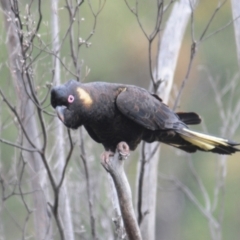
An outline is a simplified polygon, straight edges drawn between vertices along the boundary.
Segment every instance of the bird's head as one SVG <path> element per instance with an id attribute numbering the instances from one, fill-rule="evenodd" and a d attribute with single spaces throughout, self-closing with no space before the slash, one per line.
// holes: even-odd
<path id="1" fill-rule="evenodd" d="M 57 86 L 52 88 L 51 93 L 51 103 L 52 107 L 56 109 L 57 114 L 60 120 L 69 128 L 75 129 L 82 125 L 84 121 L 85 116 L 84 115 L 85 110 L 90 107 L 92 103 L 92 99 L 87 91 L 82 88 L 80 83 L 74 80 L 70 80 L 63 85 Z"/>

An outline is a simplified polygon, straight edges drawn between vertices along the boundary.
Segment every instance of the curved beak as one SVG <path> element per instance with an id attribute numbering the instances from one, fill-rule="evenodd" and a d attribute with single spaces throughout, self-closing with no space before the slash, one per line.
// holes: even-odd
<path id="1" fill-rule="evenodd" d="M 66 106 L 58 106 L 54 109 L 56 109 L 57 115 L 60 120 L 64 123 L 64 111 L 66 108 Z"/>

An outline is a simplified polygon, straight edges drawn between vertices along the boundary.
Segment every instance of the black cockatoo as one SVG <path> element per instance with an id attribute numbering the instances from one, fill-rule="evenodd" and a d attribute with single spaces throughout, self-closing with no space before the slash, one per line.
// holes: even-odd
<path id="1" fill-rule="evenodd" d="M 51 105 L 56 109 L 59 119 L 69 128 L 76 129 L 83 125 L 91 137 L 91 138 L 104 146 L 105 150 L 114 152 L 118 144 L 123 141 L 128 144 L 130 150 L 134 150 L 142 140 L 148 142 L 158 141 L 178 148 L 190 153 L 196 152 L 198 150 L 223 154 L 231 154 L 240 151 L 236 146 L 239 144 L 229 140 L 200 133 L 190 130 L 187 125 L 198 124 L 202 121 L 197 114 L 192 112 L 187 113 L 179 112 L 176 113 L 163 103 L 159 97 L 142 88 L 133 85 L 117 84 L 103 82 L 81 83 L 74 80 L 71 80 L 60 86 L 53 87 L 51 91 Z"/>

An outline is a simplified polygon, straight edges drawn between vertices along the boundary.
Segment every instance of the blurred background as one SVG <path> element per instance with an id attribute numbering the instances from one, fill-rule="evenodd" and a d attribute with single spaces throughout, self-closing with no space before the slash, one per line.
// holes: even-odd
<path id="1" fill-rule="evenodd" d="M 221 219 L 222 239 L 239 239 L 240 233 L 240 209 L 239 205 L 240 193 L 240 158 L 238 153 L 228 157 L 199 152 L 190 155 L 167 146 L 162 145 L 159 166 L 159 175 L 156 222 L 156 239 L 163 240 L 193 240 L 212 239 L 209 221 L 189 197 L 184 190 L 189 189 L 203 207 L 206 207 L 203 192 L 199 186 L 203 185 L 209 197 L 211 204 L 213 217 Z M 198 47 L 189 78 L 185 86 L 177 111 L 196 111 L 203 119 L 203 124 L 191 127 L 192 129 L 227 138 L 240 142 L 240 128 L 233 132 L 230 129 L 235 119 L 225 120 L 221 114 L 234 115 L 236 122 L 240 118 L 240 114 L 233 114 L 238 103 L 240 94 L 239 73 L 233 24 L 229 25 L 203 41 Z M 96 29 L 88 44 L 81 47 L 79 56 L 82 64 L 81 78 L 83 82 L 100 81 L 124 83 L 149 88 L 150 80 L 148 56 L 148 42 L 137 22 L 135 17 L 129 10 L 124 1 L 106 1 L 103 10 L 98 16 Z M 0 143 L 0 165 L 1 179 L 5 179 L 8 184 L 4 189 L 2 184 L 0 195 L 2 199 L 0 215 L 0 228 L 4 239 L 20 239 L 19 234 L 22 230 L 25 217 L 25 211 L 18 196 L 13 196 L 6 200 L 2 198 L 11 192 L 18 170 L 18 162 L 15 158 L 16 154 L 9 145 Z M 80 161 L 76 146 L 67 171 L 67 179 L 71 180 L 67 187 L 72 200 L 72 212 L 75 219 L 81 215 L 81 227 L 87 232 L 84 239 L 90 239 L 87 214 L 80 211 L 87 206 L 85 191 L 83 166 Z M 99 157 L 104 148 L 94 143 L 85 133 L 84 137 L 88 157 L 90 174 L 93 187 L 98 190 L 94 193 L 94 206 L 96 211 L 104 212 L 107 194 L 101 193 L 101 189 L 105 189 L 107 184 L 98 178 L 106 178 L 104 169 L 99 165 Z M 1 16 L 0 41 L 0 67 L 1 75 L 0 86 L 12 103 L 16 105 L 15 92 L 11 78 L 6 39 L 6 30 L 3 16 Z M 181 84 L 186 75 L 189 62 L 192 42 L 191 33 L 191 27 L 190 22 L 183 40 L 176 71 L 174 75 L 174 84 L 168 106 L 172 107 Z M 200 0 L 194 14 L 194 38 L 198 41 L 217 6 L 220 1 L 214 0 Z M 46 83 L 52 80 L 52 56 L 43 51 L 40 56 L 34 68 L 34 77 L 36 88 L 40 95 L 46 93 Z M 13 142 L 16 138 L 18 133 L 13 123 L 7 124 L 12 121 L 13 116 L 2 100 L 0 106 L 0 117 L 1 127 L 0 137 Z M 150 33 L 154 27 L 156 15 L 155 1 L 139 1 L 139 17 L 146 32 Z M 206 34 L 207 36 L 232 21 L 231 2 L 227 1 L 217 13 Z M 48 1 L 42 1 L 42 8 L 43 19 L 39 33 L 41 39 L 46 45 L 51 43 L 51 18 L 52 10 Z M 80 16 L 79 35 L 83 41 L 91 32 L 94 23 L 94 19 L 87 3 L 81 5 Z M 137 163 L 139 159 L 140 146 L 131 156 L 125 164 L 126 172 L 135 198 Z M 60 1 L 58 10 L 60 15 L 60 40 L 64 35 L 69 25 L 65 1 Z M 60 54 L 63 61 L 71 70 L 70 53 L 70 48 L 67 40 L 62 46 Z M 61 67 L 61 83 L 75 77 Z M 97 217 L 99 239 L 105 239 L 100 236 L 105 224 L 102 219 Z M 187 187 L 182 189 L 173 181 L 169 181 L 169 176 L 173 176 Z M 23 16 L 28 1 L 24 0 L 18 2 Z M 170 9 L 163 18 L 162 32 L 168 17 Z M 47 99 L 45 106 L 49 112 L 54 113 Z M 154 41 L 153 56 L 157 55 L 157 41 Z M 28 185 L 31 180 L 26 174 L 23 181 Z M 33 16 L 38 13 L 33 4 L 31 8 Z M 29 222 L 28 227 L 30 234 L 34 224 Z M 40 52 L 37 48 L 32 50 L 35 56 Z M 219 177 L 222 173 L 226 177 L 220 182 Z M 134 1 L 129 1 L 130 5 L 134 5 Z M 219 109 L 219 100 L 223 104 Z M 216 93 L 221 93 L 220 98 Z M 72 132 L 75 138 L 76 132 Z M 41 46 L 40 39 L 38 43 Z"/>

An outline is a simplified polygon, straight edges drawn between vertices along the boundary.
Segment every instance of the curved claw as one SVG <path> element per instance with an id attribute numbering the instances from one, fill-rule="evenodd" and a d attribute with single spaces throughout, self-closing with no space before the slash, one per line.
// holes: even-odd
<path id="1" fill-rule="evenodd" d="M 120 142 L 117 146 L 117 150 L 119 154 L 119 159 L 121 160 L 125 160 L 129 157 L 130 153 L 130 150 L 128 144 L 125 142 Z"/>
<path id="2" fill-rule="evenodd" d="M 107 164 L 109 162 L 109 158 L 114 156 L 114 153 L 110 151 L 104 151 L 101 155 L 101 160 L 103 164 Z"/>

